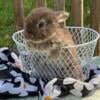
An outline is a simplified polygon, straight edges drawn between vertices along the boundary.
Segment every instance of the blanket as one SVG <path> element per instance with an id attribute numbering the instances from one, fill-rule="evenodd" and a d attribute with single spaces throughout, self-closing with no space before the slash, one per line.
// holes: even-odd
<path id="1" fill-rule="evenodd" d="M 33 97 L 37 95 L 39 100 L 51 100 L 58 97 L 62 97 L 66 96 L 70 94 L 80 97 L 84 97 L 88 95 L 89 93 L 95 89 L 100 87 L 100 68 L 99 68 L 93 63 L 90 64 L 91 67 L 90 72 L 89 78 L 83 82 L 70 77 L 67 77 L 63 79 L 55 78 L 48 82 L 45 82 L 43 79 L 32 77 L 27 73 L 22 71 L 20 68 L 23 65 L 21 65 L 19 57 L 13 52 L 8 49 L 10 48 L 4 47 L 2 48 L 0 48 L 0 99 L 16 98 L 14 97 L 19 98 L 29 96 L 33 96 Z"/>

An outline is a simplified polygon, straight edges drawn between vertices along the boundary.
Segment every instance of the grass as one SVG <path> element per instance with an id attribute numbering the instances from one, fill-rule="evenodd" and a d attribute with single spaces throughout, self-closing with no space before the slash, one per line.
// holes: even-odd
<path id="1" fill-rule="evenodd" d="M 8 46 L 9 47 L 13 47 L 14 45 L 13 41 L 12 40 L 12 34 L 16 31 L 15 24 L 13 9 L 13 0 L 6 0 L 8 1 L 4 0 L 0 0 L 0 47 Z M 25 16 L 28 14 L 31 9 L 35 7 L 35 1 L 37 0 L 24 0 L 24 4 Z M 89 20 L 89 0 L 86 1 L 87 0 L 83 0 L 85 1 L 84 3 L 84 11 L 85 9 L 84 13 L 85 11 L 84 18 L 84 24 L 85 22 L 84 26 L 88 26 Z M 65 3 L 67 11 L 70 12 L 71 10 L 71 0 L 66 0 L 66 5 Z M 52 1 L 54 0 L 46 0 L 48 1 L 47 5 L 50 7 L 52 7 Z M 72 25 L 72 22 L 70 18 L 67 24 L 68 25 Z"/>
<path id="2" fill-rule="evenodd" d="M 8 45 L 12 43 L 11 40 L 11 33 L 15 31 L 15 26 L 14 28 L 15 24 L 14 26 L 14 18 L 13 11 L 12 7 L 13 9 L 11 2 L 11 0 L 9 0 L 9 3 L 6 2 L 6 0 L 0 0 L 0 46 L 10 46 Z"/>

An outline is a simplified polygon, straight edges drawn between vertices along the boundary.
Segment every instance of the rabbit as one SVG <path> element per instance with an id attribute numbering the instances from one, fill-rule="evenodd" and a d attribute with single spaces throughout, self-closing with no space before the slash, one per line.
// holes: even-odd
<path id="1" fill-rule="evenodd" d="M 50 58 L 55 59 L 61 57 L 62 57 L 63 53 L 61 53 L 62 49 L 62 47 L 66 46 L 75 45 L 73 38 L 70 32 L 65 28 L 61 26 L 61 23 L 65 22 L 68 18 L 69 17 L 69 13 L 68 12 L 60 11 L 54 11 L 51 9 L 44 7 L 40 7 L 32 10 L 26 18 L 25 22 L 24 31 L 24 35 L 27 42 L 27 44 L 31 51 L 32 50 L 39 50 L 41 52 L 46 51 L 44 52 L 48 52 L 47 53 Z M 70 48 L 68 49 L 64 49 L 69 53 L 72 60 L 75 66 L 71 65 L 74 72 L 75 73 L 71 76 L 77 79 L 83 80 L 82 70 L 80 65 L 78 63 L 76 59 L 77 59 L 77 52 L 75 48 Z"/>

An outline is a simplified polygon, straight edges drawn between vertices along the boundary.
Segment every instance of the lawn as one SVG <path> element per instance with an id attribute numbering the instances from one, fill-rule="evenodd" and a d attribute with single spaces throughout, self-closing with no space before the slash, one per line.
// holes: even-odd
<path id="1" fill-rule="evenodd" d="M 4 46 L 13 47 L 14 45 L 13 41 L 12 40 L 12 34 L 16 31 L 15 27 L 15 23 L 13 9 L 13 4 L 12 0 L 0 0 L 0 47 Z M 85 1 L 84 3 L 84 13 L 85 11 L 84 16 L 84 26 L 88 26 L 89 20 L 89 0 L 86 1 L 87 0 L 83 0 Z M 25 16 L 27 16 L 27 15 L 31 9 L 35 7 L 35 1 L 37 0 L 24 0 L 24 4 Z M 71 0 L 66 0 L 66 9 L 69 13 L 71 10 L 71 5 L 70 7 L 71 3 Z M 52 0 L 46 0 L 48 1 L 47 5 L 50 7 L 52 7 Z M 72 24 L 71 17 L 67 23 L 67 25 L 72 25 Z"/>

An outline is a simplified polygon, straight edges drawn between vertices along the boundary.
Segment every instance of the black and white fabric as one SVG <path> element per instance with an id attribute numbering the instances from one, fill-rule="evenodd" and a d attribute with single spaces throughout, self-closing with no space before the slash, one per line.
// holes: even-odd
<path id="1" fill-rule="evenodd" d="M 20 62 L 16 54 L 12 52 L 7 48 L 6 47 L 4 48 L 0 48 L 0 99 L 3 98 L 3 99 L 15 97 L 16 97 L 20 98 L 18 97 L 34 96 L 38 95 L 39 96 L 39 100 L 46 100 L 46 98 L 51 98 L 51 99 L 59 97 L 63 97 L 68 95 L 71 94 L 76 96 L 81 97 L 87 96 L 90 92 L 96 88 L 100 88 L 100 70 L 96 65 L 91 63 L 91 67 L 89 79 L 83 82 L 72 78 L 66 77 L 65 79 L 61 79 L 55 78 L 50 81 L 47 83 L 46 83 L 41 79 L 33 77 L 32 77 L 28 74 L 20 70 L 17 66 L 19 65 L 21 66 Z"/>

